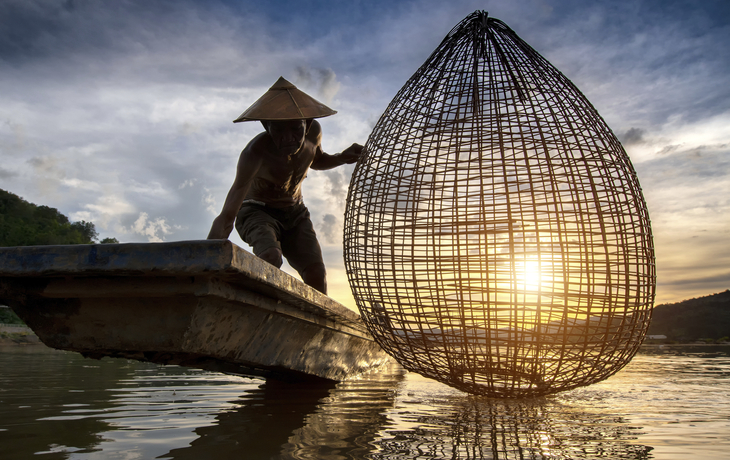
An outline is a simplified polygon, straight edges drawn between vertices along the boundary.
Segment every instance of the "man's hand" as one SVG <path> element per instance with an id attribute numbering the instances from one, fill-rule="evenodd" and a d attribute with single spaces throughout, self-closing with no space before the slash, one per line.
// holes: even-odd
<path id="1" fill-rule="evenodd" d="M 344 164 L 349 164 L 356 163 L 362 154 L 363 150 L 363 146 L 359 144 L 355 143 L 349 147 L 339 154 L 339 159 Z"/>

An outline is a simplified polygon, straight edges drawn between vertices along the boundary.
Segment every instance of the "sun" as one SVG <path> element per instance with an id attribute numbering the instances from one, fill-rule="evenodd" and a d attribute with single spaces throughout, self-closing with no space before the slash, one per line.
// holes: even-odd
<path id="1" fill-rule="evenodd" d="M 542 276 L 539 262 L 535 260 L 527 260 L 518 265 L 517 282 L 519 288 L 525 291 L 537 291 L 540 287 L 542 280 Z"/>

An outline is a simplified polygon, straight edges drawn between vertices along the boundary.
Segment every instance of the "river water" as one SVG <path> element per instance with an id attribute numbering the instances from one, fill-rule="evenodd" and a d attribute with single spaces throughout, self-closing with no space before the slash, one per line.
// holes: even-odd
<path id="1" fill-rule="evenodd" d="M 0 347 L 0 459 L 325 459 L 730 459 L 730 346 L 672 346 L 644 348 L 626 368 L 604 382 L 552 396 L 519 400 L 499 400 L 471 396 L 393 366 L 351 381 L 329 385 L 289 385 L 172 366 L 163 366 L 119 359 L 90 360 L 73 353 L 51 350 L 41 345 Z"/>

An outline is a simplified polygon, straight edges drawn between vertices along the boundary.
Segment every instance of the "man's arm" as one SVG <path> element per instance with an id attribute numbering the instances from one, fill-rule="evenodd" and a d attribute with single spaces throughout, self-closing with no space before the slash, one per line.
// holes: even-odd
<path id="1" fill-rule="evenodd" d="M 328 154 L 322 151 L 321 146 L 318 146 L 318 153 L 314 161 L 311 166 L 311 169 L 318 170 L 327 170 L 346 164 L 351 164 L 357 162 L 362 153 L 363 147 L 362 145 L 355 143 L 339 154 L 333 155 Z"/>
<path id="2" fill-rule="evenodd" d="M 331 155 L 324 152 L 321 145 L 322 133 L 320 124 L 314 119 L 307 135 L 308 139 L 315 144 L 316 148 L 315 157 L 310 168 L 316 170 L 328 170 L 345 164 L 349 164 L 357 162 L 362 152 L 363 146 L 355 143 L 340 153 L 335 155 Z"/>
<path id="3" fill-rule="evenodd" d="M 240 155 L 237 167 L 235 180 L 229 191 L 221 212 L 214 220 L 207 239 L 227 239 L 233 229 L 234 221 L 243 201 L 247 194 L 253 180 L 261 167 L 261 155 L 257 154 L 258 150 L 255 146 L 256 137 L 244 149 Z"/>

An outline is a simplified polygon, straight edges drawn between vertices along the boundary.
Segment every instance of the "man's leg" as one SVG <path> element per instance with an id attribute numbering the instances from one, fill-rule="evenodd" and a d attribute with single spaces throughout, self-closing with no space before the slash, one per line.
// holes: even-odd
<path id="1" fill-rule="evenodd" d="M 274 266 L 280 268 L 283 263 L 282 255 L 282 251 L 277 247 L 271 247 L 256 255 L 260 258 Z"/>
<path id="2" fill-rule="evenodd" d="M 239 234 L 244 241 L 251 246 L 255 255 L 265 261 L 278 268 L 280 268 L 283 262 L 282 256 L 283 254 L 279 241 L 280 229 L 280 225 L 277 220 L 258 205 L 244 205 L 238 213 L 235 225 Z"/>
<path id="3" fill-rule="evenodd" d="M 323 263 L 316 263 L 309 266 L 300 272 L 303 280 L 306 284 L 327 295 L 326 269 Z"/>
<path id="4" fill-rule="evenodd" d="M 326 272 L 320 247 L 306 206 L 301 204 L 292 209 L 285 230 L 281 235 L 281 248 L 290 265 L 299 273 L 305 283 L 325 294 L 327 293 Z"/>

